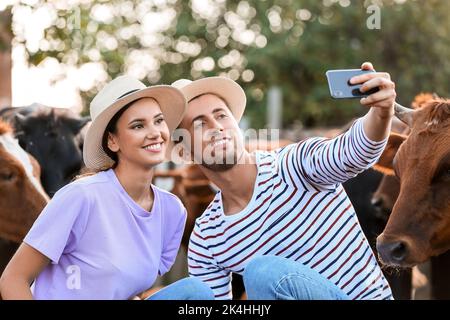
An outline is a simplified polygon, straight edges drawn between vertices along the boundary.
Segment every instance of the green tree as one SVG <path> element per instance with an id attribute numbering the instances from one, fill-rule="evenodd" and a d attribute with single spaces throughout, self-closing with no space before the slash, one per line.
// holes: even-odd
<path id="1" fill-rule="evenodd" d="M 197 78 L 214 75 L 225 75 L 238 81 L 245 89 L 248 99 L 248 114 L 254 127 L 265 126 L 266 92 L 270 86 L 277 85 L 283 90 L 283 122 L 286 127 L 298 119 L 308 126 L 340 124 L 366 110 L 356 101 L 335 101 L 330 98 L 324 72 L 329 69 L 358 68 L 363 61 L 372 61 L 377 70 L 390 72 L 397 85 L 398 101 L 407 105 L 419 91 L 433 91 L 442 96 L 450 96 L 448 81 L 450 73 L 450 20 L 448 16 L 450 2 L 437 0 L 422 1 L 414 0 L 355 1 L 345 0 L 270 0 L 248 1 L 218 0 L 201 1 L 171 0 L 163 1 L 95 0 L 90 2 L 83 2 L 77 7 L 59 7 L 53 1 L 42 1 L 31 7 L 33 11 L 42 6 L 56 13 L 53 23 L 45 30 L 44 45 L 37 50 L 28 50 L 30 63 L 37 64 L 47 57 L 53 57 L 62 63 L 79 66 L 92 61 L 100 62 L 111 79 L 120 73 L 132 71 L 148 84 L 169 83 L 179 78 Z M 370 30 L 365 23 L 371 14 L 366 9 L 376 3 L 381 9 L 381 29 Z M 102 84 L 81 93 L 88 102 Z M 17 42 L 27 44 L 22 35 L 16 34 Z"/>

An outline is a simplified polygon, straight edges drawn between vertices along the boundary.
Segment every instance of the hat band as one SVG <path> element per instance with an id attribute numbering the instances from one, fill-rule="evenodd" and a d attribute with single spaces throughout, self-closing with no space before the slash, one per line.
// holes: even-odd
<path id="1" fill-rule="evenodd" d="M 132 93 L 141 90 L 139 89 L 136 89 L 129 91 L 118 97 L 116 100 L 118 100 Z"/>

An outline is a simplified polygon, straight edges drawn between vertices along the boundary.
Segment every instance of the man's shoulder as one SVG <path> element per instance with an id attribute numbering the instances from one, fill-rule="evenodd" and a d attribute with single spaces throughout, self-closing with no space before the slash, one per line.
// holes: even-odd
<path id="1" fill-rule="evenodd" d="M 217 221 L 221 214 L 223 213 L 222 208 L 223 207 L 221 199 L 220 192 L 218 192 L 214 198 L 200 216 L 195 220 L 195 224 L 194 228 L 198 230 L 200 230 L 199 229 L 201 225 L 203 230 L 206 227 L 210 224 Z"/>

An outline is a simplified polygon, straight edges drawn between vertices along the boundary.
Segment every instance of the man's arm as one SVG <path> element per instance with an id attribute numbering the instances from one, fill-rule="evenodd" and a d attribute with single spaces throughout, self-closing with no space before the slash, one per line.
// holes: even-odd
<path id="1" fill-rule="evenodd" d="M 375 164 L 384 149 L 390 130 L 390 126 L 395 100 L 395 86 L 387 73 L 371 73 L 352 78 L 354 84 L 364 83 L 361 90 L 366 91 L 379 86 L 379 91 L 366 98 L 361 99 L 361 104 L 370 107 L 369 112 L 362 118 L 357 120 L 348 131 L 333 139 L 315 138 L 309 139 L 287 147 L 281 150 L 279 156 L 281 174 L 286 181 L 297 186 L 302 185 L 306 189 L 334 189 L 338 183 L 342 183 Z M 374 69 L 370 63 L 364 63 L 361 69 Z"/>
<path id="2" fill-rule="evenodd" d="M 377 87 L 381 90 L 367 97 L 360 100 L 361 104 L 371 108 L 364 118 L 364 130 L 368 138 L 374 141 L 381 141 L 387 138 L 389 135 L 391 127 L 391 120 L 394 113 L 394 105 L 396 97 L 395 84 L 391 79 L 389 73 L 379 73 L 375 72 L 353 77 L 350 81 L 353 84 L 359 84 L 363 83 L 360 90 L 364 92 Z M 372 64 L 366 61 L 360 68 L 364 70 L 373 70 Z"/>
<path id="3" fill-rule="evenodd" d="M 201 229 L 197 221 L 190 238 L 188 253 L 188 268 L 190 276 L 197 277 L 211 287 L 214 293 L 216 300 L 228 300 L 232 299 L 231 282 L 231 273 L 218 266 L 216 261 L 207 246 L 207 243 L 201 233 Z"/>

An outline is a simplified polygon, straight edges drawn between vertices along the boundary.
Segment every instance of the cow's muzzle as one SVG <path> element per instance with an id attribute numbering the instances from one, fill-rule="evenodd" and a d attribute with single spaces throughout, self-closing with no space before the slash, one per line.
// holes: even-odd
<path id="1" fill-rule="evenodd" d="M 405 266 L 410 251 L 408 243 L 405 241 L 399 240 L 395 240 L 389 241 L 381 236 L 377 240 L 377 249 L 379 256 L 381 260 L 384 264 L 399 266 Z"/>

